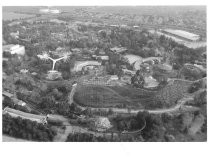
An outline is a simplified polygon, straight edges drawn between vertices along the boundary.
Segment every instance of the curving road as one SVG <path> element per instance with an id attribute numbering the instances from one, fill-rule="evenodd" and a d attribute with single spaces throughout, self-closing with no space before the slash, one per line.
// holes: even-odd
<path id="1" fill-rule="evenodd" d="M 128 113 L 133 114 L 137 114 L 138 112 L 142 112 L 146 111 L 151 114 L 156 114 L 169 113 L 174 112 L 180 110 L 181 110 L 186 102 L 189 101 L 193 100 L 193 97 L 186 97 L 182 99 L 173 107 L 165 109 L 150 110 L 140 109 L 136 110 L 130 109 L 131 110 L 127 109 L 117 108 L 112 108 L 112 111 L 116 113 L 126 114 Z M 109 109 L 109 108 L 89 108 L 92 110 L 100 110 L 107 111 L 108 113 Z M 186 108 L 194 110 L 198 110 L 198 108 L 197 107 L 187 106 L 185 105 Z M 74 102 L 77 106 L 83 110 L 87 109 L 85 108 L 87 107 L 83 107 Z"/>

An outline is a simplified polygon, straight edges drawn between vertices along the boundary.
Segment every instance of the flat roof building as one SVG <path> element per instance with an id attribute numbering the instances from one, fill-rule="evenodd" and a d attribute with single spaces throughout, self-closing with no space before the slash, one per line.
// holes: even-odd
<path id="1" fill-rule="evenodd" d="M 14 97 L 14 95 L 6 91 L 3 91 L 2 94 L 3 95 L 7 97 L 12 98 Z"/>
<path id="2" fill-rule="evenodd" d="M 165 30 L 161 30 L 161 32 L 174 36 L 188 41 L 198 41 L 200 38 L 200 36 L 186 31 L 181 30 L 167 29 L 163 29 Z"/>
<path id="3" fill-rule="evenodd" d="M 20 117 L 24 119 L 28 119 L 32 121 L 35 121 L 39 123 L 43 123 L 43 124 L 47 123 L 47 116 L 37 115 L 24 112 L 17 110 L 7 107 L 3 110 L 3 114 L 8 114 L 13 117 Z"/>

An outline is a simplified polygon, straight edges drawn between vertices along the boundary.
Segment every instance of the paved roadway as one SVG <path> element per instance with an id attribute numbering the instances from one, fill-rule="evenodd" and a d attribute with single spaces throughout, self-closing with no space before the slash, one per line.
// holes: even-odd
<path id="1" fill-rule="evenodd" d="M 194 100 L 193 99 L 193 97 L 188 97 L 184 98 L 180 100 L 179 101 L 176 105 L 176 106 L 169 108 L 164 109 L 150 110 L 140 109 L 136 110 L 130 109 L 131 110 L 127 109 L 117 108 L 112 108 L 112 111 L 116 113 L 124 113 L 124 114 L 128 113 L 133 114 L 137 114 L 139 112 L 147 111 L 148 113 L 153 114 L 158 114 L 169 113 L 174 112 L 180 110 L 180 108 L 184 107 L 184 104 L 188 101 Z M 109 108 L 90 108 L 90 109 L 94 110 L 101 109 L 99 110 L 109 111 Z M 190 106 L 185 106 L 186 108 L 194 110 L 198 110 L 198 108 Z M 86 108 L 79 105 L 77 106 L 83 110 L 87 109 Z M 77 104 L 76 102 L 75 104 Z"/>

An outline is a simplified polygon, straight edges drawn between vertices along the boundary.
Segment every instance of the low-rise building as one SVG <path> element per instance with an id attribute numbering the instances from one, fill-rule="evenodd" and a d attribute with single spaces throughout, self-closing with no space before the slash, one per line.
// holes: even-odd
<path id="1" fill-rule="evenodd" d="M 14 96 L 14 95 L 6 91 L 4 91 L 3 90 L 2 95 L 8 97 L 9 98 L 13 98 Z"/>
<path id="2" fill-rule="evenodd" d="M 25 53 L 25 46 L 19 45 L 9 44 L 11 45 L 4 45 L 3 48 L 3 52 L 8 52 L 13 55 L 14 54 L 20 55 L 24 55 Z"/>
<path id="3" fill-rule="evenodd" d="M 8 114 L 13 117 L 15 118 L 20 117 L 24 119 L 28 119 L 32 121 L 35 121 L 39 123 L 46 124 L 47 122 L 47 116 L 37 115 L 24 112 L 17 110 L 7 107 L 3 110 L 3 114 Z"/>
<path id="4" fill-rule="evenodd" d="M 162 32 L 176 37 L 179 38 L 189 41 L 198 41 L 200 38 L 200 36 L 186 31 L 180 30 L 166 29 L 160 31 L 162 31 Z"/>

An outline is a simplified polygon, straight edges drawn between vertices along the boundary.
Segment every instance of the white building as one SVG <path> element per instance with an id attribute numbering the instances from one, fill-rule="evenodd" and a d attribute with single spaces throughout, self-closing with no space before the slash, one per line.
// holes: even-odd
<path id="1" fill-rule="evenodd" d="M 13 55 L 14 54 L 20 55 L 24 55 L 25 53 L 25 46 L 20 45 L 16 45 L 10 44 L 12 45 L 4 45 L 3 48 L 4 53 L 5 52 L 9 52 Z"/>
<path id="2" fill-rule="evenodd" d="M 190 41 L 198 41 L 200 38 L 200 36 L 186 31 L 180 30 L 169 29 L 165 29 L 163 30 L 162 31 L 162 32 L 167 34 L 172 35 L 176 37 Z"/>
<path id="3" fill-rule="evenodd" d="M 186 38 L 184 37 L 179 36 L 181 35 L 176 35 L 168 32 L 164 32 L 163 30 L 158 31 L 152 30 L 148 31 L 153 34 L 157 34 L 155 35 L 160 36 L 162 35 L 173 40 L 174 41 L 180 44 L 182 44 L 189 48 L 190 48 L 194 49 L 202 47 L 206 47 L 206 41 L 199 41 L 200 38 L 197 37 L 200 35 L 196 35 L 194 34 L 193 33 L 192 38 L 189 39 L 190 36 Z"/>

